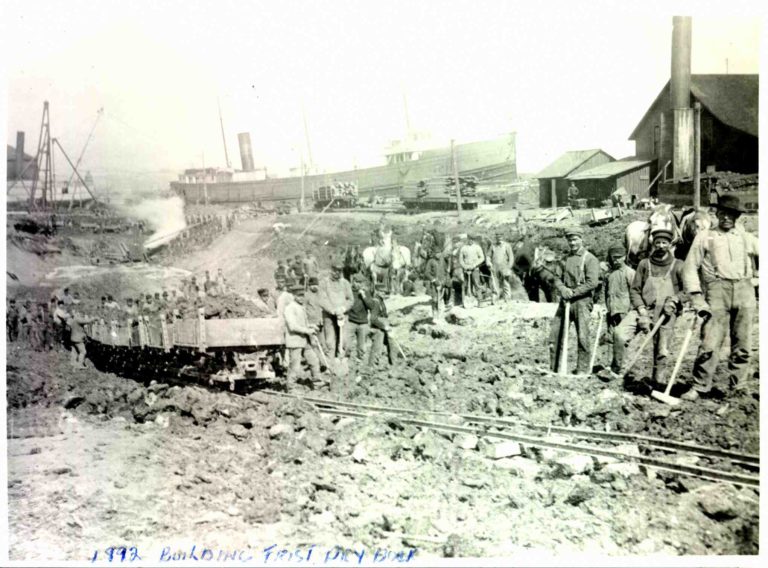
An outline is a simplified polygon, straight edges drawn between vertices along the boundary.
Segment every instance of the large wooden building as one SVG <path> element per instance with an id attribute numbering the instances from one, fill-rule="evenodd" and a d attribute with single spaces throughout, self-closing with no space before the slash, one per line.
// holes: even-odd
<path id="1" fill-rule="evenodd" d="M 578 190 L 578 198 L 587 200 L 587 207 L 600 207 L 614 192 L 623 187 L 633 202 L 644 197 L 648 197 L 649 189 L 651 160 L 644 160 L 629 159 L 627 160 L 613 161 L 569 175 L 566 179 L 568 183 L 574 183 Z"/>
<path id="2" fill-rule="evenodd" d="M 566 206 L 568 202 L 567 189 L 570 183 L 567 179 L 568 176 L 614 161 L 614 158 L 602 150 L 598 149 L 570 151 L 565 153 L 538 173 L 536 177 L 539 181 L 539 207 Z M 555 201 L 553 205 L 553 196 Z"/>
<path id="3" fill-rule="evenodd" d="M 724 75 L 715 74 L 711 75 L 690 75 L 691 107 L 696 102 L 701 103 L 701 171 L 728 171 L 749 174 L 758 172 L 758 131 L 759 75 Z M 658 172 L 662 172 L 661 181 L 670 173 L 661 171 L 673 160 L 673 113 L 669 81 L 653 102 L 629 137 L 636 145 L 636 159 L 652 160 L 650 175 L 654 178 Z M 655 185 L 651 193 L 655 195 Z"/>

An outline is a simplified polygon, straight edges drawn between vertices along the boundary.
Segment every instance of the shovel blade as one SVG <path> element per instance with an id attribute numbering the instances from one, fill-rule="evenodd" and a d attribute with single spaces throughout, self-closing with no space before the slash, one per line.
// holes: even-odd
<path id="1" fill-rule="evenodd" d="M 666 404 L 673 406 L 678 406 L 680 403 L 682 401 L 678 398 L 668 395 L 663 392 L 653 390 L 651 394 L 652 397 Z"/>

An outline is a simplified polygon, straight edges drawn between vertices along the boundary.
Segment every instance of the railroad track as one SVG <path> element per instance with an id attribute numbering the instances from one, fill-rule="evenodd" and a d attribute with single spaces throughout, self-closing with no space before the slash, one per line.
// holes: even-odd
<path id="1" fill-rule="evenodd" d="M 396 416 L 401 423 L 444 432 L 473 434 L 479 437 L 490 437 L 517 442 L 530 447 L 551 449 L 603 458 L 613 459 L 619 462 L 632 463 L 673 473 L 697 477 L 713 481 L 759 488 L 759 455 L 747 454 L 695 444 L 636 434 L 609 432 L 568 427 L 539 425 L 526 422 L 494 417 L 400 408 L 394 408 L 293 395 L 275 391 L 263 390 L 259 392 L 268 396 L 300 400 L 310 403 L 323 413 L 331 415 L 372 419 Z M 692 456 L 706 459 L 748 471 L 729 471 L 712 467 L 683 463 L 650 454 L 650 452 Z M 561 438 L 567 438 L 601 444 L 634 444 L 647 453 L 638 455 L 615 450 L 604 446 L 575 443 Z M 423 420 L 427 416 L 436 416 L 448 419 L 454 423 Z M 544 433 L 543 436 L 531 435 L 530 431 Z M 550 439 L 551 434 L 556 434 L 562 439 Z"/>

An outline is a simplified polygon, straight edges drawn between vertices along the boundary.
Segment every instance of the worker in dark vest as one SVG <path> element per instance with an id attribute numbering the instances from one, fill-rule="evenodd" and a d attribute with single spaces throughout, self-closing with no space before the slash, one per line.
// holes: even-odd
<path id="1" fill-rule="evenodd" d="M 372 336 L 372 342 L 368 362 L 369 368 L 374 368 L 377 364 L 382 349 L 386 343 L 388 360 L 390 365 L 394 364 L 395 360 L 393 348 L 389 335 L 391 327 L 388 319 L 388 315 L 385 302 L 386 294 L 386 285 L 380 284 L 375 289 L 374 298 L 371 310 L 371 317 L 370 317 Z"/>
<path id="2" fill-rule="evenodd" d="M 685 261 L 683 276 L 686 290 L 690 295 L 693 306 L 705 319 L 702 329 L 702 339 L 693 372 L 693 388 L 681 396 L 689 400 L 695 400 L 700 395 L 710 394 L 719 359 L 719 353 L 726 336 L 730 336 L 731 342 L 728 370 L 729 387 L 735 387 L 746 378 L 752 358 L 753 324 L 757 306 L 755 290 L 757 273 L 756 264 L 759 258 L 759 241 L 755 236 L 736 226 L 737 219 L 745 212 L 738 197 L 733 195 L 722 195 L 717 202 L 718 227 L 697 233 Z"/>
<path id="3" fill-rule="evenodd" d="M 584 231 L 579 225 L 566 230 L 565 235 L 568 243 L 569 251 L 563 263 L 563 274 L 561 279 L 556 280 L 554 284 L 560 295 L 561 300 L 552 323 L 550 342 L 550 350 L 552 369 L 557 370 L 562 340 L 564 310 L 566 301 L 570 303 L 570 320 L 575 323 L 578 348 L 576 374 L 590 374 L 589 365 L 592 345 L 590 323 L 593 304 L 593 293 L 599 284 L 600 267 L 597 258 L 585 248 L 583 241 Z M 567 368 L 560 371 L 566 373 Z"/>
<path id="4" fill-rule="evenodd" d="M 365 290 L 365 278 L 360 274 L 354 274 L 351 284 L 353 296 L 352 305 L 347 315 L 345 342 L 347 356 L 351 351 L 353 338 L 355 338 L 357 358 L 359 362 L 363 361 L 365 357 L 367 339 L 369 328 L 369 313 L 373 304 L 373 299 L 370 293 Z"/>

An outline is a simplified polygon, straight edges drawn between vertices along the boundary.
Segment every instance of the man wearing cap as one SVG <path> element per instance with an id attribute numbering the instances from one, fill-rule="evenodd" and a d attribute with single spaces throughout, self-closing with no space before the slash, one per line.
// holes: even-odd
<path id="1" fill-rule="evenodd" d="M 371 317 L 372 343 L 368 363 L 369 367 L 373 367 L 377 364 L 380 353 L 385 343 L 387 347 L 388 361 L 390 365 L 394 365 L 394 353 L 392 343 L 389 337 L 390 324 L 388 320 L 388 316 L 385 302 L 386 292 L 386 286 L 382 284 L 376 287 L 371 309 Z"/>
<path id="2" fill-rule="evenodd" d="M 496 289 L 493 291 L 501 298 L 511 298 L 511 284 L 512 268 L 514 261 L 514 257 L 512 248 L 509 242 L 503 241 L 501 233 L 497 232 L 495 235 L 495 240 L 489 249 L 488 260 L 494 279 Z"/>
<path id="3" fill-rule="evenodd" d="M 318 330 L 318 337 L 322 336 L 321 332 L 323 320 L 322 308 L 320 304 L 319 293 L 319 282 L 317 277 L 312 276 L 308 278 L 308 288 L 305 294 L 304 306 L 308 321 L 310 325 L 315 326 Z"/>
<path id="4" fill-rule="evenodd" d="M 294 382 L 300 373 L 302 356 L 310 367 L 312 378 L 315 382 L 321 380 L 320 373 L 320 366 L 318 358 L 311 346 L 311 338 L 317 330 L 308 323 L 304 305 L 304 287 L 299 285 L 293 285 L 290 290 L 291 295 L 284 312 L 286 333 L 285 334 L 286 348 L 289 353 L 289 367 L 287 377 L 289 383 Z"/>
<path id="5" fill-rule="evenodd" d="M 308 278 L 309 279 L 313 278 L 318 279 L 319 275 L 319 267 L 316 258 L 312 253 L 308 255 L 305 253 L 303 261 L 303 269 Z"/>
<path id="6" fill-rule="evenodd" d="M 253 299 L 253 302 L 256 310 L 255 317 L 277 317 L 277 306 L 275 300 L 270 294 L 268 288 L 259 288 L 257 292 L 257 297 Z"/>
<path id="7" fill-rule="evenodd" d="M 752 359 L 752 330 L 756 307 L 756 297 L 753 279 L 756 275 L 753 263 L 759 259 L 759 243 L 757 238 L 736 225 L 738 218 L 744 213 L 739 198 L 733 195 L 723 195 L 718 199 L 717 209 L 718 227 L 697 233 L 684 264 L 683 277 L 686 291 L 690 294 L 693 306 L 704 318 L 701 342 L 693 371 L 693 388 L 682 397 L 694 401 L 701 394 L 708 394 L 713 386 L 712 382 L 719 360 L 719 352 L 726 335 L 731 335 L 731 349 L 728 367 L 729 385 L 734 388 L 744 378 Z"/>
<path id="8" fill-rule="evenodd" d="M 683 262 L 675 258 L 671 251 L 672 233 L 668 228 L 655 230 L 651 234 L 651 252 L 648 258 L 642 259 L 639 263 L 630 290 L 630 298 L 633 309 L 619 324 L 614 333 L 614 361 L 618 370 L 622 368 L 625 343 L 639 331 L 648 333 L 661 317 L 663 322 L 653 341 L 654 346 L 652 380 L 660 383 L 662 379 L 661 373 L 669 354 L 669 345 L 674 333 L 674 327 L 678 316 L 681 312 L 683 303 L 688 300 L 683 287 Z"/>
<path id="9" fill-rule="evenodd" d="M 438 252 L 433 246 L 428 249 L 429 258 L 424 269 L 424 275 L 426 286 L 426 290 L 431 298 L 432 317 L 439 314 L 442 307 L 445 287 L 447 283 L 446 278 L 446 270 L 445 263 Z"/>
<path id="10" fill-rule="evenodd" d="M 333 357 L 337 353 L 340 328 L 345 322 L 346 314 L 353 305 L 353 293 L 350 283 L 342 277 L 343 263 L 336 261 L 332 264 L 330 276 L 320 281 L 318 296 L 320 305 L 323 311 L 323 327 L 326 346 Z M 339 357 L 344 354 L 338 353 Z"/>
<path id="11" fill-rule="evenodd" d="M 95 320 L 85 316 L 78 311 L 73 311 L 71 316 L 65 321 L 69 328 L 70 350 L 70 359 L 71 365 L 77 368 L 85 368 L 85 364 L 86 348 L 85 344 L 86 334 L 83 325 L 90 323 Z"/>
<path id="12" fill-rule="evenodd" d="M 276 306 L 277 313 L 279 317 L 283 317 L 285 308 L 289 302 L 292 295 L 289 291 L 287 281 L 279 279 L 276 282 L 277 297 Z"/>
<path id="13" fill-rule="evenodd" d="M 469 243 L 461 247 L 459 254 L 459 263 L 464 275 L 468 274 L 472 284 L 474 295 L 480 294 L 480 275 L 479 268 L 485 260 L 485 256 L 481 247 L 478 242 L 478 237 L 472 234 L 469 238 Z"/>
<path id="14" fill-rule="evenodd" d="M 577 374 L 590 374 L 589 364 L 591 355 L 590 322 L 593 303 L 593 293 L 599 284 L 600 267 L 597 258 L 586 249 L 583 243 L 584 231 L 579 225 L 566 230 L 565 235 L 568 243 L 569 251 L 564 259 L 562 278 L 554 281 L 554 285 L 562 298 L 553 321 L 550 339 L 550 351 L 552 368 L 556 370 L 559 363 L 559 352 L 562 347 L 562 336 L 565 301 L 570 302 L 570 320 L 575 323 L 578 346 Z M 560 371 L 566 374 L 567 368 Z"/>
<path id="15" fill-rule="evenodd" d="M 285 281 L 288 279 L 288 271 L 284 260 L 278 260 L 276 269 L 274 275 L 274 279 L 279 282 L 280 280 Z"/>
<path id="16" fill-rule="evenodd" d="M 625 346 L 624 342 L 617 338 L 617 329 L 619 324 L 631 310 L 630 291 L 636 271 L 625 263 L 626 249 L 621 245 L 612 245 L 608 251 L 608 263 L 610 270 L 606 278 L 605 295 L 605 303 L 607 314 L 607 328 L 613 342 L 613 356 L 610 370 L 619 373 L 622 364 Z"/>
<path id="17" fill-rule="evenodd" d="M 365 356 L 365 351 L 369 327 L 369 313 L 373 304 L 373 300 L 370 295 L 365 289 L 365 278 L 359 274 L 354 274 L 352 281 L 353 302 L 348 314 L 348 320 L 346 324 L 345 344 L 348 355 L 351 351 L 352 338 L 355 337 L 357 356 L 358 360 L 362 362 Z"/>

